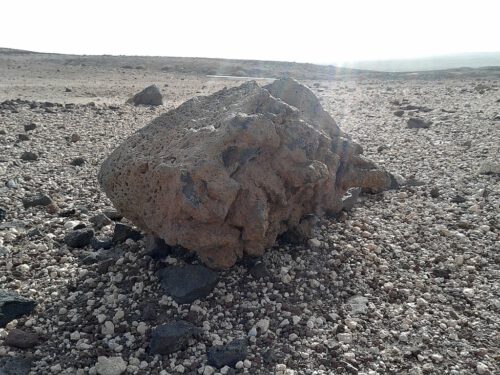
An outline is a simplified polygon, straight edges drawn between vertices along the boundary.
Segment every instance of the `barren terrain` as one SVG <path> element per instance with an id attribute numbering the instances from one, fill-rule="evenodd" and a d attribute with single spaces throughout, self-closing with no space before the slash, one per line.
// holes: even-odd
<path id="1" fill-rule="evenodd" d="M 484 174 L 485 161 L 498 166 L 500 149 L 500 70 L 488 69 L 391 74 L 329 69 L 308 65 L 197 59 L 102 57 L 32 54 L 0 49 L 0 208 L 6 212 L 0 219 L 0 289 L 12 290 L 37 302 L 35 311 L 0 328 L 0 374 L 11 374 L 7 368 L 29 364 L 31 374 L 97 374 L 98 357 L 122 358 L 129 374 L 384 374 L 499 374 L 500 319 L 499 254 L 500 174 Z M 222 274 L 212 294 L 202 301 L 178 305 L 162 289 L 156 272 L 167 264 L 194 263 L 194 257 L 176 253 L 159 262 L 147 254 L 143 240 L 129 240 L 106 251 L 69 248 L 62 239 L 78 223 L 92 228 L 89 218 L 113 208 L 97 184 L 96 174 L 103 160 L 126 137 L 162 113 L 191 98 L 243 83 L 252 75 L 264 84 L 283 74 L 290 74 L 309 86 L 345 132 L 362 145 L 368 158 L 409 181 L 405 188 L 376 195 L 363 196 L 353 210 L 335 218 L 324 218 L 317 227 L 315 239 L 302 246 L 279 242 L 259 261 L 245 260 Z M 175 319 L 186 319 L 204 331 L 187 349 L 168 355 L 150 355 L 148 350 L 152 329 Z M 207 349 L 237 338 L 248 338 L 248 357 L 234 368 L 217 369 L 207 365 Z M 127 106 L 126 99 L 150 84 L 157 84 L 164 95 L 165 107 Z M 35 334 L 35 342 L 24 349 L 8 344 L 7 336 L 16 329 Z M 40 193 L 50 196 L 51 205 L 24 208 L 22 199 Z M 432 122 L 427 129 L 409 129 L 406 123 L 411 116 Z M 106 238 L 113 234 L 114 222 L 95 231 L 98 238 Z M 37 160 L 21 160 L 22 153 L 35 152 Z M 25 131 L 24 125 L 35 123 L 36 129 Z"/>

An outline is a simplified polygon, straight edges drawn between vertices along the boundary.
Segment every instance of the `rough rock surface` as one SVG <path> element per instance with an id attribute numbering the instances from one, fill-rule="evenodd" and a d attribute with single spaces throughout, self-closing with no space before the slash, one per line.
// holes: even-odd
<path id="1" fill-rule="evenodd" d="M 357 187 L 378 191 L 388 188 L 392 183 L 391 175 L 363 158 L 361 147 L 347 137 L 323 108 L 315 95 L 306 87 L 291 79 L 282 79 L 262 88 L 251 82 L 204 97 L 197 97 L 161 116 L 129 138 L 111 154 L 101 167 L 99 179 L 101 185 L 118 210 L 144 230 L 162 238 L 170 245 L 180 245 L 196 252 L 207 265 L 219 269 L 228 268 L 245 254 L 259 256 L 276 241 L 277 236 L 287 231 L 295 231 L 308 238 L 312 229 L 310 217 L 339 212 L 342 208 L 342 197 L 348 188 Z"/>

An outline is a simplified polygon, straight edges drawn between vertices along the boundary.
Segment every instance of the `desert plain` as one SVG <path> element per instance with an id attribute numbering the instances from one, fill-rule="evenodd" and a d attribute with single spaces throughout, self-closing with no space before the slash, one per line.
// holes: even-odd
<path id="1" fill-rule="evenodd" d="M 409 73 L 378 73 L 300 64 L 150 57 L 71 56 L 0 49 L 0 285 L 0 289 L 14 292 L 37 303 L 34 310 L 0 327 L 0 374 L 242 374 L 494 374 L 500 372 L 500 288 L 499 284 L 500 240 L 500 68 L 472 69 Z M 361 196 L 353 208 L 335 217 L 320 219 L 313 238 L 301 245 L 280 240 L 259 259 L 244 258 L 229 270 L 221 272 L 213 292 L 201 300 L 178 304 L 162 289 L 157 271 L 169 265 L 198 263 L 192 253 L 174 252 L 160 259 L 149 254 L 145 239 L 129 239 L 106 250 L 68 247 L 63 238 L 76 226 L 94 228 L 97 239 L 112 238 L 116 223 L 133 224 L 118 215 L 96 227 L 94 217 L 114 209 L 96 181 L 102 161 L 130 135 L 161 114 L 194 97 L 208 94 L 255 79 L 262 86 L 285 74 L 309 86 L 343 131 L 363 146 L 365 156 L 406 181 L 399 189 Z M 185 320 L 201 330 L 180 350 L 164 355 L 150 353 L 151 334 L 159 326 L 177 320 Z M 210 365 L 206 355 L 213 347 L 229 343 L 236 338 L 247 342 L 244 357 L 231 366 Z M 134 94 L 155 83 L 163 93 L 164 106 L 134 106 L 125 102 Z M 50 198 L 49 204 L 33 206 L 22 203 L 40 193 Z M 421 118 L 428 126 L 414 129 L 407 125 L 410 118 Z"/>

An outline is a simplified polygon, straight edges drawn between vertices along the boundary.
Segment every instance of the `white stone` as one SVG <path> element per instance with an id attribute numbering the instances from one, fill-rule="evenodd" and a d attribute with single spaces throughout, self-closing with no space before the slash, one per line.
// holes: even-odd
<path id="1" fill-rule="evenodd" d="M 320 241 L 316 238 L 312 238 L 311 240 L 310 238 L 308 242 L 311 247 L 320 247 L 321 245 L 321 241 Z"/>
<path id="2" fill-rule="evenodd" d="M 177 365 L 174 369 L 176 372 L 180 373 L 184 373 L 185 371 L 185 367 L 181 364 Z"/>
<path id="3" fill-rule="evenodd" d="M 127 363 L 120 357 L 111 357 L 99 356 L 95 367 L 97 374 L 102 375 L 119 375 L 126 371 L 127 367 Z"/>
<path id="4" fill-rule="evenodd" d="M 270 323 L 270 320 L 268 319 L 262 319 L 258 321 L 255 326 L 256 328 L 260 329 L 261 334 L 265 333 L 268 331 Z"/>
<path id="5" fill-rule="evenodd" d="M 114 324 L 110 321 L 106 321 L 102 327 L 101 329 L 101 333 L 104 335 L 113 335 L 114 333 Z"/>
<path id="6" fill-rule="evenodd" d="M 487 366 L 483 363 L 482 362 L 478 362 L 476 368 L 478 374 L 487 374 L 489 370 Z"/>
<path id="7" fill-rule="evenodd" d="M 136 331 L 137 330 L 138 333 L 144 336 L 147 331 L 148 327 L 147 323 L 141 322 L 137 325 Z"/>
<path id="8" fill-rule="evenodd" d="M 350 333 L 339 333 L 338 335 L 337 333 L 337 338 L 340 342 L 345 343 L 347 344 L 352 342 L 352 334 Z"/>
<path id="9" fill-rule="evenodd" d="M 472 288 L 465 288 L 463 289 L 463 293 L 467 298 L 471 298 L 474 297 L 475 293 L 474 289 Z"/>

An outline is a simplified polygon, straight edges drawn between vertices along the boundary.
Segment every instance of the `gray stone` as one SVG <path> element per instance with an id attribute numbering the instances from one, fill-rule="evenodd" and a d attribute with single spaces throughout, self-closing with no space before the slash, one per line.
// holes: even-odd
<path id="1" fill-rule="evenodd" d="M 32 365 L 32 361 L 28 359 L 24 358 L 16 357 L 13 357 L 0 360 L 0 375 L 28 375 L 30 371 Z"/>
<path id="2" fill-rule="evenodd" d="M 219 368 L 226 366 L 234 367 L 237 362 L 245 360 L 247 355 L 247 343 L 245 339 L 236 339 L 225 345 L 218 345 L 214 346 L 207 351 L 207 361 L 208 365 L 213 366 Z"/>
<path id="3" fill-rule="evenodd" d="M 71 248 L 82 248 L 90 244 L 91 241 L 94 236 L 94 231 L 91 229 L 86 228 L 80 229 L 70 231 L 64 238 L 64 242 Z"/>
<path id="4" fill-rule="evenodd" d="M 31 131 L 36 129 L 37 125 L 34 123 L 24 124 L 24 129 L 26 132 Z"/>
<path id="5" fill-rule="evenodd" d="M 422 119 L 414 117 L 413 117 L 409 119 L 407 123 L 407 127 L 411 129 L 425 129 L 429 128 L 432 123 L 433 122 L 427 122 Z"/>
<path id="6" fill-rule="evenodd" d="M 97 374 L 102 375 L 120 375 L 124 373 L 127 368 L 127 364 L 122 357 L 111 357 L 99 356 L 95 368 Z"/>
<path id="7" fill-rule="evenodd" d="M 112 224 L 112 220 L 102 213 L 100 213 L 90 218 L 89 220 L 93 225 L 95 228 L 100 229 L 104 227 L 105 226 Z"/>
<path id="8" fill-rule="evenodd" d="M 116 223 L 113 236 L 113 243 L 117 244 L 126 241 L 127 239 L 131 239 L 135 241 L 136 241 L 142 238 L 142 234 L 128 225 L 120 223 Z"/>
<path id="9" fill-rule="evenodd" d="M 365 314 L 368 312 L 368 307 L 367 305 L 369 301 L 367 297 L 361 296 L 354 296 L 350 298 L 347 302 L 349 309 L 349 310 L 352 315 Z"/>
<path id="10" fill-rule="evenodd" d="M 22 160 L 29 161 L 37 161 L 38 159 L 38 155 L 35 153 L 28 151 L 26 151 L 22 153 L 21 158 Z"/>
<path id="11" fill-rule="evenodd" d="M 357 202 L 358 202 L 361 191 L 361 188 L 352 188 L 347 191 L 346 195 L 342 198 L 342 207 L 344 211 L 351 211 L 354 207 Z"/>
<path id="12" fill-rule="evenodd" d="M 21 296 L 14 292 L 0 289 L 0 328 L 5 327 L 7 323 L 24 315 L 30 314 L 34 309 L 36 305 L 36 302 L 29 299 Z"/>
<path id="13" fill-rule="evenodd" d="M 5 344 L 9 346 L 18 348 L 23 349 L 31 348 L 38 344 L 39 338 L 37 334 L 28 332 L 19 329 L 15 329 L 10 331 L 4 342 Z"/>
<path id="14" fill-rule="evenodd" d="M 147 87 L 142 91 L 134 95 L 127 103 L 131 103 L 135 105 L 147 105 L 156 106 L 163 105 L 163 98 L 161 93 L 159 89 L 156 85 L 152 85 Z"/>
<path id="15" fill-rule="evenodd" d="M 22 200 L 24 208 L 27 208 L 39 206 L 47 206 L 51 204 L 52 203 L 52 199 L 47 195 L 41 193 L 37 194 L 38 195 L 23 198 Z"/>
<path id="16" fill-rule="evenodd" d="M 162 287 L 177 303 L 190 303 L 196 300 L 205 298 L 213 289 L 217 283 L 218 279 L 218 273 L 200 265 L 187 265 L 183 267 L 173 266 L 165 268 L 159 271 L 159 275 Z"/>
<path id="17" fill-rule="evenodd" d="M 485 160 L 481 165 L 479 171 L 480 174 L 490 175 L 491 174 L 496 174 L 496 175 L 500 174 L 500 161 L 498 160 Z"/>
<path id="18" fill-rule="evenodd" d="M 86 163 L 86 159 L 82 157 L 78 157 L 73 159 L 72 160 L 70 163 L 71 165 L 76 166 L 81 166 Z"/>
<path id="19" fill-rule="evenodd" d="M 187 347 L 189 339 L 193 338 L 201 334 L 202 330 L 185 321 L 174 321 L 157 327 L 152 333 L 150 344 L 150 354 L 159 354 L 164 355 L 173 353 Z"/>
<path id="20" fill-rule="evenodd" d="M 18 134 L 18 141 L 22 142 L 23 141 L 29 141 L 29 139 L 30 139 L 28 135 L 23 133 L 19 133 L 21 134 Z"/>

